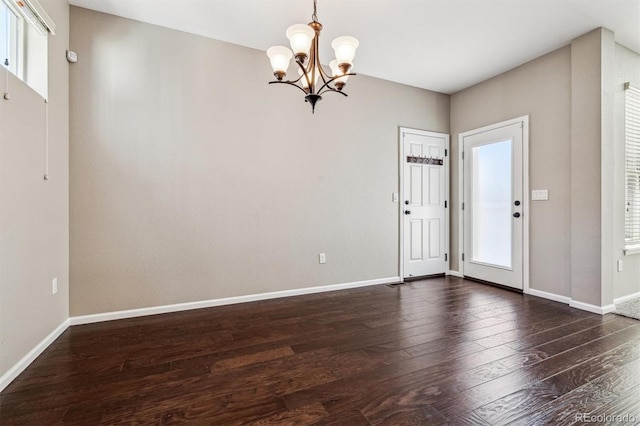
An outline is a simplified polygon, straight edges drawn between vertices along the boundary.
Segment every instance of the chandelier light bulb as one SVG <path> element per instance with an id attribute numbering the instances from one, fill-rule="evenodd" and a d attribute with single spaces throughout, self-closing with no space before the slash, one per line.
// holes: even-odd
<path id="1" fill-rule="evenodd" d="M 341 69 L 343 69 L 343 73 L 347 73 L 351 66 L 355 55 L 356 50 L 359 46 L 359 42 L 356 38 L 348 36 L 342 36 L 334 39 L 330 46 L 335 50 L 336 59 Z"/>
<path id="2" fill-rule="evenodd" d="M 335 77 L 334 83 L 336 90 L 341 92 L 344 87 L 349 76 L 345 74 L 343 70 L 339 66 L 338 60 L 334 60 L 330 62 L 330 66 L 332 73 L 332 77 Z"/>
<path id="3" fill-rule="evenodd" d="M 329 65 L 332 72 L 332 76 L 335 77 L 340 77 L 334 80 L 336 82 L 341 82 L 344 84 L 347 80 L 349 76 L 348 75 L 344 75 L 345 73 L 340 69 L 338 60 L 333 59 L 335 60 L 331 61 Z"/>
<path id="4" fill-rule="evenodd" d="M 268 49 L 266 53 L 269 58 L 275 75 L 278 80 L 282 80 L 286 74 L 291 59 L 293 55 L 290 49 L 283 46 L 275 46 Z"/>
<path id="5" fill-rule="evenodd" d="M 296 24 L 289 27 L 286 31 L 286 37 L 289 39 L 291 47 L 297 60 L 298 58 L 302 63 L 307 58 L 316 32 L 309 25 L 303 24 Z"/>
<path id="6" fill-rule="evenodd" d="M 298 69 L 298 75 L 301 76 L 300 82 L 302 86 L 304 89 L 308 89 L 308 84 L 307 79 L 304 75 L 302 69 Z M 315 78 L 312 82 L 314 86 L 317 84 L 320 74 L 319 70 L 316 67 L 315 74 Z M 307 71 L 307 75 L 311 81 L 312 76 L 311 69 Z"/>

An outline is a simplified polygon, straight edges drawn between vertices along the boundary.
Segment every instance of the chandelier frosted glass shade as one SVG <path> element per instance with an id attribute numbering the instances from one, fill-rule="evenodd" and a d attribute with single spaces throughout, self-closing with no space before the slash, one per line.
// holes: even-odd
<path id="1" fill-rule="evenodd" d="M 357 47 L 358 49 L 359 44 L 358 40 L 353 37 L 347 36 L 343 36 L 337 38 L 332 41 L 331 46 L 334 50 L 339 66 L 345 68 L 344 64 L 348 64 L 350 69 L 353 61 Z"/>
<path id="2" fill-rule="evenodd" d="M 304 24 L 296 24 L 289 27 L 286 31 L 286 36 L 289 40 L 292 49 L 296 59 L 300 58 L 304 61 L 308 57 L 311 46 L 315 36 L 315 30 L 308 25 Z"/>
<path id="3" fill-rule="evenodd" d="M 278 80 L 282 80 L 286 76 L 286 72 L 289 66 L 291 58 L 294 56 L 291 50 L 283 46 L 275 46 L 267 49 L 267 56 L 268 56 L 275 75 Z"/>
<path id="4" fill-rule="evenodd" d="M 316 103 L 322 99 L 322 94 L 332 92 L 347 96 L 343 89 L 349 76 L 354 75 L 351 70 L 356 50 L 360 44 L 354 37 L 346 36 L 338 37 L 331 44 L 337 58 L 330 63 L 331 75 L 325 70 L 319 57 L 319 37 L 323 27 L 317 19 L 316 8 L 316 0 L 314 0 L 314 12 L 312 16 L 312 22 L 308 24 L 298 24 L 290 26 L 286 31 L 286 37 L 290 40 L 291 50 L 282 46 L 271 47 L 267 52 L 276 80 L 268 84 L 279 83 L 291 85 L 303 91 L 305 95 L 304 100 L 312 105 L 312 112 L 314 112 Z M 292 56 L 298 68 L 298 78 L 294 80 L 284 80 Z"/>
<path id="5" fill-rule="evenodd" d="M 344 87 L 349 76 L 347 73 L 347 76 L 339 66 L 339 61 L 335 58 L 329 65 L 332 72 L 332 77 L 335 77 L 334 83 L 336 87 L 340 90 Z"/>
<path id="6" fill-rule="evenodd" d="M 309 81 L 313 81 L 314 86 L 318 82 L 320 75 L 320 71 L 316 68 L 315 73 L 311 72 L 307 73 L 306 77 L 305 74 L 301 69 L 298 70 L 298 74 L 300 77 L 300 83 L 304 89 L 308 89 L 309 85 L 307 79 L 308 76 Z"/>

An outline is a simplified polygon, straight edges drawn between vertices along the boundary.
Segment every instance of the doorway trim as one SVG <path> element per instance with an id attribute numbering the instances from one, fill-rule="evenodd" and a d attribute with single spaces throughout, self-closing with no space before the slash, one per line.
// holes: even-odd
<path id="1" fill-rule="evenodd" d="M 435 132 L 405 127 L 399 127 L 398 139 L 399 151 L 398 163 L 399 191 L 394 201 L 398 203 L 399 243 L 399 250 L 398 267 L 400 282 L 404 282 L 404 234 L 403 207 L 402 196 L 404 193 L 404 159 L 405 155 L 404 148 L 404 141 L 403 137 L 404 133 L 410 133 L 434 137 L 445 137 L 445 149 L 447 154 L 444 159 L 445 175 L 445 195 L 447 204 L 445 218 L 445 244 L 447 255 L 447 274 L 450 269 L 450 207 L 450 135 L 446 133 Z"/>
<path id="2" fill-rule="evenodd" d="M 462 208 L 462 202 L 464 199 L 464 169 L 463 158 L 464 138 L 470 136 L 492 130 L 520 123 L 523 125 L 522 151 L 523 161 L 522 167 L 523 181 L 523 237 L 522 241 L 523 265 L 523 293 L 529 294 L 529 220 L 530 212 L 529 169 L 529 115 L 526 115 L 468 131 L 459 133 L 458 138 L 458 210 L 458 246 L 459 250 L 458 257 L 459 272 L 461 277 L 464 277 L 464 263 L 462 260 L 462 253 L 464 249 L 464 212 Z"/>

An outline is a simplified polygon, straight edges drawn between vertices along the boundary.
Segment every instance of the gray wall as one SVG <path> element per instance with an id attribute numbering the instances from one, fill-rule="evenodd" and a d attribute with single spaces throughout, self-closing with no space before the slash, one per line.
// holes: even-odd
<path id="1" fill-rule="evenodd" d="M 603 259 L 611 257 L 611 247 L 607 246 L 611 231 L 607 226 L 610 220 L 610 214 L 607 210 L 608 194 L 612 194 L 612 184 L 606 181 L 609 157 L 603 154 L 603 148 L 611 149 L 612 143 L 607 115 L 609 106 L 603 96 L 608 89 L 607 60 L 607 53 L 614 45 L 612 33 L 602 29 L 598 29 L 572 41 L 571 48 L 571 65 L 572 69 L 571 92 L 572 109 L 571 122 L 571 224 L 572 266 L 571 295 L 572 299 L 598 306 L 603 305 L 603 288 L 609 290 L 612 284 L 610 281 L 613 261 L 603 266 Z M 612 303 L 613 299 L 609 293 L 606 304 Z"/>
<path id="2" fill-rule="evenodd" d="M 624 169 L 625 159 L 624 148 L 625 144 L 624 123 L 624 93 L 623 86 L 625 82 L 630 82 L 637 87 L 640 87 L 640 56 L 620 45 L 615 45 L 615 74 L 612 88 L 614 95 L 614 107 L 615 111 L 614 118 L 614 155 L 615 159 L 614 168 L 615 189 L 614 194 L 615 218 L 614 251 L 616 259 L 622 259 L 624 263 L 624 268 L 623 272 L 615 274 L 614 289 L 614 297 L 619 298 L 640 292 L 640 255 L 623 256 L 624 244 L 624 218 L 625 186 Z"/>
<path id="3" fill-rule="evenodd" d="M 398 126 L 449 133 L 449 96 L 362 76 L 352 77 L 346 88 L 349 98 L 327 94 L 313 116 L 300 91 L 289 87 L 266 85 L 273 75 L 264 52 L 82 9 L 71 7 L 71 48 L 79 53 L 79 62 L 71 68 L 71 284 L 71 316 L 398 276 L 398 205 L 392 202 L 391 193 L 398 191 Z M 326 252 L 328 263 L 319 266 L 317 255 Z"/>
<path id="4" fill-rule="evenodd" d="M 530 209 L 530 288 L 568 297 L 570 292 L 571 224 L 570 196 L 571 182 L 570 169 L 571 151 L 571 48 L 567 46 L 489 80 L 455 94 L 451 98 L 451 139 L 452 157 L 451 186 L 452 190 L 451 229 L 451 270 L 458 270 L 459 249 L 458 245 L 459 203 L 457 194 L 458 182 L 458 138 L 460 133 L 524 115 L 530 115 L 529 163 L 530 171 L 530 189 L 549 189 L 549 201 L 531 201 Z"/>
<path id="5" fill-rule="evenodd" d="M 68 318 L 68 283 L 69 279 L 68 236 L 69 225 L 68 202 L 68 64 L 65 59 L 69 35 L 69 6 L 64 0 L 40 0 L 56 24 L 57 34 L 49 39 L 50 181 L 43 181 L 45 119 L 44 100 L 30 88 L 12 76 L 10 78 L 10 101 L 0 100 L 0 376 L 4 374 L 43 339 Z M 58 292 L 54 297 L 50 292 L 54 276 L 58 278 Z M 4 93 L 4 73 L 0 71 L 2 88 Z"/>
<path id="6" fill-rule="evenodd" d="M 574 302 L 598 306 L 609 306 L 615 298 L 635 293 L 640 290 L 640 260 L 634 256 L 624 258 L 626 269 L 623 274 L 616 271 L 616 261 L 623 258 L 624 238 L 624 97 L 622 86 L 625 81 L 639 79 L 639 55 L 615 44 L 613 32 L 600 28 L 573 40 L 569 45 L 501 75 L 455 94 L 451 98 L 452 158 L 457 158 L 457 141 L 459 133 L 526 114 L 530 114 L 530 189 L 549 189 L 549 201 L 532 201 L 530 216 L 530 288 L 568 297 Z M 458 270 L 458 201 L 455 191 L 452 195 L 452 270 Z M 452 188 L 458 188 L 457 165 L 454 161 L 452 169 Z"/>

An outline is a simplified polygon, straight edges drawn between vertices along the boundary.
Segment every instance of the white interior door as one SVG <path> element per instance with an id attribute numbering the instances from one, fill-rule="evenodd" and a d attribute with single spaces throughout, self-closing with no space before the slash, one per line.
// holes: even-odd
<path id="1" fill-rule="evenodd" d="M 448 188 L 447 184 L 448 168 L 448 159 L 446 155 L 449 139 L 449 135 L 406 129 L 402 129 L 402 157 L 403 189 L 400 202 L 403 242 L 403 278 L 431 275 L 445 273 L 448 268 L 448 217 L 447 210 Z"/>
<path id="2" fill-rule="evenodd" d="M 464 193 L 463 216 L 463 270 L 465 276 L 523 290 L 523 238 L 524 234 L 523 217 L 527 212 L 525 211 L 523 165 L 523 144 L 525 127 L 523 121 L 515 121 L 461 134 L 463 149 L 463 188 Z"/>

